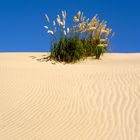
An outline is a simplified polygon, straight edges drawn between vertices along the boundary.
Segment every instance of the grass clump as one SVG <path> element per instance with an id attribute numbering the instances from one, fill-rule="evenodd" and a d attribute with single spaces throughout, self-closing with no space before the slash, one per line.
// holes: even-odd
<path id="1" fill-rule="evenodd" d="M 84 57 L 85 52 L 82 41 L 77 37 L 73 36 L 68 38 L 67 37 L 63 38 L 59 38 L 61 39 L 57 42 L 53 43 L 53 46 L 51 50 L 51 55 L 49 56 L 53 59 L 62 62 L 60 61 L 69 62 L 67 63 L 71 62 L 75 62 L 79 60 Z"/>
<path id="2" fill-rule="evenodd" d="M 75 62 L 81 59 L 91 56 L 96 58 L 97 59 L 106 52 L 107 52 L 109 45 L 108 40 L 108 36 L 112 33 L 112 29 L 107 28 L 107 25 L 105 21 L 100 22 L 96 14 L 91 20 L 87 19 L 86 18 L 83 13 L 79 11 L 75 17 L 74 15 L 73 23 L 74 21 L 74 25 L 66 28 L 66 11 L 62 11 L 62 15 L 57 17 L 56 21 L 53 21 L 53 30 L 49 30 L 49 26 L 43 26 L 45 27 L 52 38 L 50 59 L 52 59 L 61 62 L 65 62 L 69 63 L 71 62 Z M 47 15 L 45 15 L 48 23 L 50 21 Z"/>

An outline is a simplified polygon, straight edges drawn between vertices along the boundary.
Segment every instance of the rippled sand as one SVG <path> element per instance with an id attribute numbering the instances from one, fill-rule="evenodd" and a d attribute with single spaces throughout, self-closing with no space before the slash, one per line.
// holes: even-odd
<path id="1" fill-rule="evenodd" d="M 51 62 L 41 62 L 40 58 L 42 58 L 45 53 L 0 53 L 0 140 L 140 140 L 140 54 L 105 54 L 102 58 L 102 60 L 95 60 L 90 58 L 82 62 L 75 64 L 51 64 Z"/>

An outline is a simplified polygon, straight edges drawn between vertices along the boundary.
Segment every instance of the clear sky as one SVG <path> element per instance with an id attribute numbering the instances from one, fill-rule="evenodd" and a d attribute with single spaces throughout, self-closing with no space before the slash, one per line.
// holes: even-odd
<path id="1" fill-rule="evenodd" d="M 102 19 L 107 20 L 110 28 L 116 33 L 114 38 L 112 40 L 112 52 L 140 52 L 140 43 L 139 45 L 140 37 L 140 0 L 78 0 L 20 0 L 0 0 L 0 52 L 38 52 L 49 51 L 50 45 L 50 40 L 49 36 L 43 26 L 46 25 L 44 14 L 47 13 L 51 19 L 55 19 L 57 15 L 63 10 L 67 10 L 68 17 L 67 21 L 68 23 L 72 20 L 74 15 L 76 14 L 78 10 L 82 10 L 87 17 L 91 17 L 97 13 L 102 21 Z"/>

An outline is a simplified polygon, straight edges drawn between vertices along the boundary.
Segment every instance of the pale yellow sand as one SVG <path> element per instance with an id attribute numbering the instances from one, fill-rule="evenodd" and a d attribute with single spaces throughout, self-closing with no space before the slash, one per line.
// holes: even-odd
<path id="1" fill-rule="evenodd" d="M 54 65 L 49 62 L 42 62 L 35 60 L 42 57 L 40 56 L 46 53 L 0 53 L 0 140 L 140 140 L 140 54 L 107 54 L 100 60 L 93 60 L 89 59 L 74 65 L 70 64 L 58 64 Z M 36 56 L 37 58 L 33 60 L 31 56 Z"/>

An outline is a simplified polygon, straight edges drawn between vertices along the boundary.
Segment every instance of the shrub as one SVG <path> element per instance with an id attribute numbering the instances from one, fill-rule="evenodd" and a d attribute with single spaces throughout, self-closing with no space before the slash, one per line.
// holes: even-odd
<path id="1" fill-rule="evenodd" d="M 112 31 L 111 29 L 105 27 L 107 26 L 105 21 L 100 22 L 96 14 L 90 21 L 84 16 L 84 14 L 79 11 L 72 21 L 74 21 L 74 25 L 70 28 L 66 28 L 66 11 L 62 11 L 62 15 L 57 17 L 56 21 L 53 21 L 53 30 L 49 30 L 48 26 L 43 26 L 45 27 L 52 38 L 51 49 L 51 53 L 50 58 L 54 60 L 62 62 L 62 61 L 67 62 L 75 62 L 85 57 L 91 56 L 95 56 L 97 60 L 98 59 L 107 51 L 109 45 L 108 42 L 108 37 Z M 50 22 L 50 20 L 47 15 L 45 15 L 48 23 Z M 56 33 L 60 33 L 59 35 Z"/>

